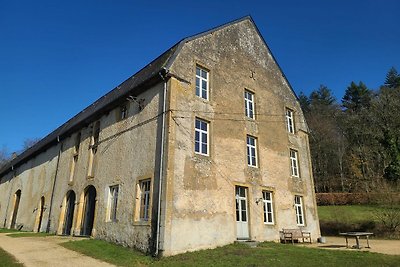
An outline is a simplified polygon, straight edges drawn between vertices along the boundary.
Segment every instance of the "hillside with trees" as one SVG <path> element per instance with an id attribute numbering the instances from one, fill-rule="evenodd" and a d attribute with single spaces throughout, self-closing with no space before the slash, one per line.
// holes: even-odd
<path id="1" fill-rule="evenodd" d="M 395 68 L 391 68 L 388 72 L 383 84 L 377 91 L 369 88 L 362 82 L 351 82 L 345 91 L 344 95 L 340 102 L 334 97 L 331 90 L 327 87 L 322 85 L 308 96 L 301 93 L 299 97 L 310 131 L 310 144 L 316 193 L 333 192 L 361 192 L 368 193 L 375 192 L 380 189 L 398 189 L 400 184 L 400 76 Z"/>

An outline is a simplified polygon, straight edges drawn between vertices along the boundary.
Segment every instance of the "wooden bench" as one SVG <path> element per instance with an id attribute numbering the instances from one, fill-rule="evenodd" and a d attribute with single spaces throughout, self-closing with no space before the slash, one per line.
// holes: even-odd
<path id="1" fill-rule="evenodd" d="M 287 241 L 291 241 L 292 244 L 294 244 L 294 240 L 295 241 L 299 242 L 301 239 L 303 243 L 308 242 L 311 244 L 311 233 L 309 232 L 303 231 L 300 229 L 282 229 L 281 234 L 282 241 L 283 241 L 286 245 Z"/>

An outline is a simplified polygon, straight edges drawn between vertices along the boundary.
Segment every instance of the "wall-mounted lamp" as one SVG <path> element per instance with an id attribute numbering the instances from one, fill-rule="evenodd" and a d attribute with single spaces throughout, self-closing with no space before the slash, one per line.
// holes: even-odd
<path id="1" fill-rule="evenodd" d="M 256 198 L 255 203 L 258 205 L 263 199 L 261 196 L 260 198 Z"/>

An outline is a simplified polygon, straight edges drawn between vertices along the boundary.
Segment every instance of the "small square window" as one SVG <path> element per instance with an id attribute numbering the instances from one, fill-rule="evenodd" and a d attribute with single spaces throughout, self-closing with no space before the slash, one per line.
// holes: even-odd
<path id="1" fill-rule="evenodd" d="M 208 71 L 197 66 L 196 67 L 196 96 L 198 96 L 204 99 L 208 100 L 209 96 L 209 75 Z"/>

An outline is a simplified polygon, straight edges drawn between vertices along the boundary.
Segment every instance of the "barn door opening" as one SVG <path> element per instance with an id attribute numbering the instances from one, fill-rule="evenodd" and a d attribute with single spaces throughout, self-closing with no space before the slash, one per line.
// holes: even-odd
<path id="1" fill-rule="evenodd" d="M 14 198 L 14 207 L 12 215 L 11 223 L 10 228 L 13 229 L 15 228 L 16 220 L 18 212 L 20 201 L 21 194 L 21 190 L 19 190 L 15 193 Z"/>
<path id="2" fill-rule="evenodd" d="M 66 202 L 65 211 L 64 225 L 62 233 L 64 235 L 71 235 L 71 232 L 73 220 L 75 205 L 76 196 L 73 190 L 67 192 L 67 198 Z"/>
<path id="3" fill-rule="evenodd" d="M 86 236 L 91 236 L 93 227 L 95 212 L 96 191 L 96 190 L 93 186 L 89 186 L 85 191 L 83 216 L 84 215 L 82 228 L 81 229 L 81 235 Z"/>

